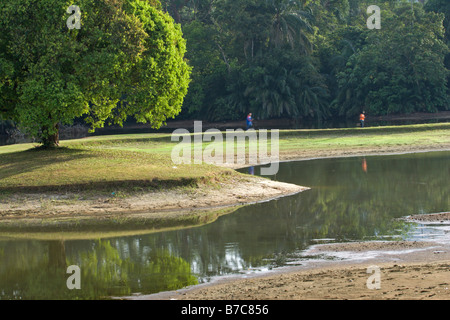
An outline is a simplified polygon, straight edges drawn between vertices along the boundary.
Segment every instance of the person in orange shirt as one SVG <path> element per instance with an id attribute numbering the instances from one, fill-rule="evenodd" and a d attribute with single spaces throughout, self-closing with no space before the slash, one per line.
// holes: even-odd
<path id="1" fill-rule="evenodd" d="M 364 110 L 360 116 L 360 120 L 361 126 L 363 129 L 365 125 L 365 113 Z"/>

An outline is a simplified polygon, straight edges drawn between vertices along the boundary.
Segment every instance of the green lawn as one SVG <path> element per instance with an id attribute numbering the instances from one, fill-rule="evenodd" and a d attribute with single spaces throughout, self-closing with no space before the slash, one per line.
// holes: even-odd
<path id="1" fill-rule="evenodd" d="M 285 155 L 301 153 L 306 157 L 311 153 L 319 152 L 324 153 L 341 150 L 343 154 L 356 149 L 361 150 L 394 150 L 397 148 L 401 151 L 405 150 L 405 147 L 415 149 L 421 149 L 425 150 L 429 149 L 450 148 L 450 124 L 444 123 L 445 124 L 416 125 L 389 127 L 379 127 L 360 129 L 361 128 L 324 130 L 306 130 L 284 131 L 280 133 L 280 153 Z"/>
<path id="2" fill-rule="evenodd" d="M 116 191 L 121 190 L 132 191 L 144 188 L 154 189 L 195 186 L 199 183 L 209 183 L 227 178 L 235 173 L 229 170 L 210 165 L 174 165 L 171 160 L 170 153 L 154 149 L 150 152 L 128 151 L 125 143 L 122 150 L 119 146 L 110 145 L 110 140 L 104 145 L 95 142 L 96 146 L 86 146 L 82 143 L 72 142 L 63 143 L 64 147 L 57 150 L 46 150 L 28 149 L 24 151 L 16 151 L 17 147 L 12 147 L 13 152 L 6 152 L 11 147 L 1 147 L 0 162 L 0 192 L 39 192 L 62 191 Z"/>
<path id="3" fill-rule="evenodd" d="M 98 191 L 125 190 L 130 191 L 145 188 L 155 189 L 162 188 L 195 186 L 199 183 L 214 183 L 238 176 L 234 171 L 211 165 L 174 165 L 171 159 L 171 151 L 178 142 L 172 142 L 170 134 L 133 134 L 129 135 L 103 136 L 62 142 L 62 148 L 58 150 L 39 150 L 32 144 L 24 144 L 0 147 L 0 193 L 67 191 L 94 190 Z M 420 149 L 429 149 L 450 148 L 450 124 L 430 124 L 409 126 L 320 130 L 288 130 L 280 131 L 280 153 L 282 158 L 305 158 L 319 154 L 323 156 L 340 152 L 344 154 L 353 150 L 393 150 L 405 147 L 414 147 Z M 203 148 L 209 144 L 204 142 Z"/>

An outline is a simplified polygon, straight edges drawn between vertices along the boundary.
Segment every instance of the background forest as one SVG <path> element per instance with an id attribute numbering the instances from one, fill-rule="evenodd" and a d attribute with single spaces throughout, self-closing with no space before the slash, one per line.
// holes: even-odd
<path id="1" fill-rule="evenodd" d="M 160 92 L 153 97 L 158 102 L 147 100 L 147 105 L 137 103 L 134 111 L 103 112 L 97 128 L 103 126 L 103 118 L 119 114 L 121 118 L 108 124 L 128 123 L 134 112 L 141 121 L 147 112 L 148 119 L 161 123 L 167 118 L 182 120 L 194 119 L 213 122 L 243 120 L 250 111 L 258 119 L 290 119 L 297 123 L 336 120 L 355 120 L 363 109 L 369 117 L 420 112 L 434 113 L 449 110 L 450 28 L 450 1 L 446 0 L 203 0 L 136 0 L 137 3 L 145 3 L 171 16 L 178 26 L 172 27 L 172 21 L 165 21 L 169 27 L 150 33 L 152 37 L 162 37 L 168 47 L 182 45 L 176 61 L 169 55 L 159 54 L 154 48 L 146 52 L 149 57 L 155 54 L 182 67 L 172 67 L 167 63 L 160 62 L 165 71 L 148 73 L 149 79 L 137 82 L 142 93 Z M 0 112 L 0 136 L 21 131 L 8 129 L 20 124 L 22 129 L 35 125 L 41 132 L 44 125 L 36 119 L 35 110 L 25 103 L 25 112 Z M 92 123 L 91 118 L 84 119 L 86 112 L 74 112 L 51 120 L 66 125 Z M 376 4 L 381 10 L 381 29 L 368 29 L 367 22 L 372 13 L 367 8 Z M 177 104 L 173 101 L 162 109 L 160 101 L 166 96 L 177 96 Z M 55 106 L 39 107 L 43 110 L 68 109 L 55 101 Z M 108 94 L 100 101 L 117 101 Z M 139 95 L 129 94 L 128 99 L 139 99 Z M 76 100 L 66 91 L 69 101 Z M 191 70 L 183 70 L 186 61 Z M 81 84 L 92 85 L 83 78 Z M 39 44 L 41 40 L 39 35 L 34 40 Z M 104 71 L 101 75 L 111 81 Z M 94 72 L 90 67 L 84 73 Z M 181 26 L 181 32 L 175 32 Z M 93 30 L 87 27 L 82 30 Z"/>
<path id="2" fill-rule="evenodd" d="M 371 116 L 448 110 L 449 94 L 448 80 L 450 64 L 449 46 L 450 40 L 450 2 L 446 0 L 429 0 L 424 3 L 398 0 L 238 0 L 161 0 L 162 9 L 168 12 L 182 27 L 184 37 L 187 41 L 187 58 L 192 68 L 190 88 L 184 102 L 181 118 L 211 121 L 222 121 L 242 119 L 248 112 L 252 112 L 257 119 L 282 118 L 308 119 L 353 118 L 363 110 Z M 368 30 L 367 21 L 371 14 L 366 11 L 370 5 L 378 5 L 381 9 L 381 30 Z"/>

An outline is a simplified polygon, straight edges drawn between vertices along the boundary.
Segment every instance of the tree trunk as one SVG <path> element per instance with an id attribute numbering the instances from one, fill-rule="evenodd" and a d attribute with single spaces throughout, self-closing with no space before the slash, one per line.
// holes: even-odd
<path id="1" fill-rule="evenodd" d="M 48 241 L 48 268 L 52 270 L 59 269 L 64 269 L 64 272 L 67 267 L 66 258 L 65 246 L 65 242 L 63 240 L 60 240 L 56 241 Z"/>
<path id="2" fill-rule="evenodd" d="M 54 128 L 56 129 L 56 133 L 54 134 L 43 138 L 42 141 L 44 148 L 55 148 L 59 146 L 59 141 L 60 143 L 59 136 L 59 131 L 60 129 L 59 124 L 55 124 Z"/>
<path id="3" fill-rule="evenodd" d="M 176 23 L 181 23 L 181 16 L 179 12 L 179 9 L 176 4 L 172 4 L 171 6 L 171 10 L 173 14 L 173 17 Z"/>

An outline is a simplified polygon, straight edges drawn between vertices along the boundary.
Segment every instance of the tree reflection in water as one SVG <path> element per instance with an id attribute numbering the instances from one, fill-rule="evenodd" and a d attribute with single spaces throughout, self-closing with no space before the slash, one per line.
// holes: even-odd
<path id="1" fill-rule="evenodd" d="M 172 290 L 197 284 L 197 279 L 191 272 L 190 264 L 181 258 L 172 256 L 169 252 L 162 250 L 155 250 L 141 257 L 141 264 L 128 257 L 123 257 L 116 248 L 112 246 L 110 240 L 101 240 L 93 243 L 84 243 L 80 246 L 68 245 L 63 241 L 6 241 L 0 242 L 1 261 L 0 274 L 0 299 L 98 299 L 129 295 L 143 290 L 148 293 Z M 69 276 L 66 272 L 68 265 L 78 265 L 81 270 L 81 290 L 69 290 L 66 285 L 66 281 Z"/>

